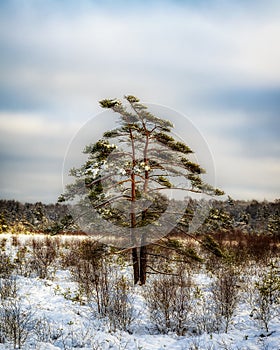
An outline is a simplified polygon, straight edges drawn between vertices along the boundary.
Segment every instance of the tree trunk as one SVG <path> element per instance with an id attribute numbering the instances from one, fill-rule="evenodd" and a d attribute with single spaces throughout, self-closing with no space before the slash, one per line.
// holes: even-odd
<path id="1" fill-rule="evenodd" d="M 145 245 L 140 247 L 140 284 L 143 285 L 146 283 L 146 279 L 147 265 L 147 246 Z"/>
<path id="2" fill-rule="evenodd" d="M 144 233 L 141 238 L 140 257 L 140 284 L 143 285 L 146 283 L 147 267 L 147 258 L 146 233 Z M 148 131 L 145 125 L 146 134 L 146 138 L 145 147 L 143 153 L 144 161 L 146 166 L 144 167 L 149 166 L 148 151 L 150 133 Z M 149 173 L 148 169 L 145 168 L 145 179 L 143 189 L 145 195 L 148 191 Z M 147 209 L 145 209 L 142 213 L 142 221 L 145 222 L 146 217 L 147 213 Z"/>
<path id="3" fill-rule="evenodd" d="M 138 248 L 137 249 L 138 243 L 136 239 L 134 230 L 136 226 L 135 202 L 136 198 L 135 189 L 135 180 L 134 175 L 133 173 L 131 177 L 132 179 L 132 191 L 131 212 L 130 216 L 131 226 L 131 242 L 133 247 L 132 250 L 132 258 L 133 268 L 134 280 L 134 284 L 136 284 L 139 282 L 140 274 L 140 268 Z"/>
<path id="4" fill-rule="evenodd" d="M 139 266 L 138 252 L 137 247 L 133 248 L 132 249 L 132 256 L 133 268 L 134 280 L 134 284 L 137 284 L 139 282 L 140 278 L 139 269 L 140 271 Z"/>

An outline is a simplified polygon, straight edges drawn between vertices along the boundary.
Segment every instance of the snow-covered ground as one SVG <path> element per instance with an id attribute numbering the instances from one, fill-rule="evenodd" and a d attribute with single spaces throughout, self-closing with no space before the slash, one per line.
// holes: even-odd
<path id="1" fill-rule="evenodd" d="M 243 285 L 240 285 L 238 303 L 230 320 L 227 334 L 223 331 L 201 332 L 191 332 L 187 330 L 184 335 L 179 336 L 174 333 L 160 334 L 151 319 L 145 298 L 145 294 L 149 289 L 149 283 L 145 286 L 132 286 L 129 292 L 132 299 L 134 317 L 129 328 L 129 332 L 119 330 L 113 331 L 107 319 L 98 315 L 95 306 L 86 299 L 80 296 L 78 285 L 73 279 L 69 270 L 60 266 L 58 258 L 50 268 L 53 272 L 48 277 L 43 279 L 31 273 L 27 277 L 19 274 L 15 276 L 18 292 L 13 301 L 17 301 L 18 311 L 25 323 L 26 331 L 26 339 L 23 343 L 22 349 L 52 350 L 67 349 L 100 350 L 104 349 L 121 350 L 140 349 L 155 350 L 172 349 L 177 350 L 190 349 L 197 350 L 201 349 L 248 350 L 280 350 L 280 314 L 276 307 L 270 310 L 269 321 L 269 331 L 265 330 L 252 307 L 252 300 L 255 296 L 250 294 L 250 290 L 254 291 L 255 280 L 257 274 L 242 276 Z M 211 304 L 209 290 L 216 277 L 202 267 L 192 273 L 193 284 L 197 294 L 195 309 L 192 309 L 189 319 L 197 322 L 199 314 L 205 312 L 205 305 Z M 0 240 L 7 239 L 1 253 L 10 255 L 14 259 L 19 246 L 12 245 L 11 236 L 1 234 Z M 14 349 L 13 342 L 6 339 L 4 343 L 0 342 L 0 349 Z M 124 264 L 118 270 L 130 279 L 131 269 Z M 28 246 L 30 238 L 26 236 L 19 236 L 20 247 Z M 0 308 L 0 318 L 2 312 L 5 301 L 1 301 Z M 4 341 L 5 336 L 1 335 L 1 324 L 0 326 L 0 340 Z M 247 271 L 254 271 L 253 267 Z"/>

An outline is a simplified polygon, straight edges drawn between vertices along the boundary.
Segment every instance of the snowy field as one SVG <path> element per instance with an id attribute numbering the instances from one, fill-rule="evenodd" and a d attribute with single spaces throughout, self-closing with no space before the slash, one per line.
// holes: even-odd
<path id="1" fill-rule="evenodd" d="M 92 350 L 169 349 L 179 350 L 188 349 L 198 350 L 203 349 L 245 350 L 249 349 L 280 350 L 280 323 L 279 298 L 280 288 L 279 261 L 276 256 L 271 256 L 264 262 L 247 261 L 243 264 L 236 266 L 219 264 L 216 271 L 205 264 L 193 265 L 185 271 L 178 269 L 179 277 L 158 275 L 152 275 L 145 286 L 135 286 L 131 285 L 132 273 L 128 259 L 114 255 L 105 258 L 95 255 L 93 260 L 88 251 L 81 253 L 83 238 L 61 237 L 47 238 L 40 236 L 0 234 L 1 257 L 0 266 L 0 349 L 12 349 L 16 348 L 45 350 L 74 349 Z M 81 261 L 88 261 L 82 266 Z"/>

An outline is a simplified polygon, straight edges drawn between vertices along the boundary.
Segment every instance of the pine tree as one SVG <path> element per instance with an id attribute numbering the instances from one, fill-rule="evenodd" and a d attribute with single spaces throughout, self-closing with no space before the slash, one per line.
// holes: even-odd
<path id="1" fill-rule="evenodd" d="M 96 142 L 85 147 L 84 152 L 88 157 L 87 162 L 78 169 L 71 169 L 70 174 L 76 178 L 75 182 L 67 187 L 62 199 L 73 200 L 79 198 L 78 204 L 81 218 L 91 232 L 113 228 L 114 234 L 121 240 L 130 240 L 128 245 L 132 252 L 134 282 L 144 284 L 146 280 L 147 258 L 147 244 L 155 240 L 158 235 L 162 233 L 163 227 L 172 230 L 171 221 L 177 221 L 176 211 L 179 207 L 175 200 L 171 200 L 163 193 L 172 190 L 180 190 L 196 193 L 205 193 L 209 195 L 222 195 L 223 192 L 204 182 L 200 176 L 206 172 L 201 166 L 191 161 L 189 155 L 193 153 L 189 146 L 172 135 L 173 124 L 169 121 L 158 117 L 149 112 L 147 108 L 135 96 L 125 96 L 126 104 L 117 99 L 105 99 L 99 102 L 102 108 L 109 109 L 118 114 L 118 127 L 104 133 L 102 138 Z M 167 210 L 171 202 L 172 212 Z"/>

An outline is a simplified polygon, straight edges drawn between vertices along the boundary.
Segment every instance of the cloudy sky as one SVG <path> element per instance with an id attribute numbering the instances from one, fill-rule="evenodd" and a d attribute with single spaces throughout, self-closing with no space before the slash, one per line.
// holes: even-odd
<path id="1" fill-rule="evenodd" d="M 279 0 L 185 1 L 163 1 L 31 0 L 6 1 L 2 0 L 0 7 L 0 197 L 30 202 L 54 202 L 62 191 L 62 169 L 64 156 L 70 141 L 84 124 L 101 112 L 98 100 L 108 97 L 121 97 L 126 94 L 134 94 L 144 102 L 167 106 L 185 115 L 199 131 L 208 144 L 216 166 L 216 185 L 235 199 L 273 200 L 279 198 L 280 172 L 279 156 L 280 152 L 280 4 Z"/>

